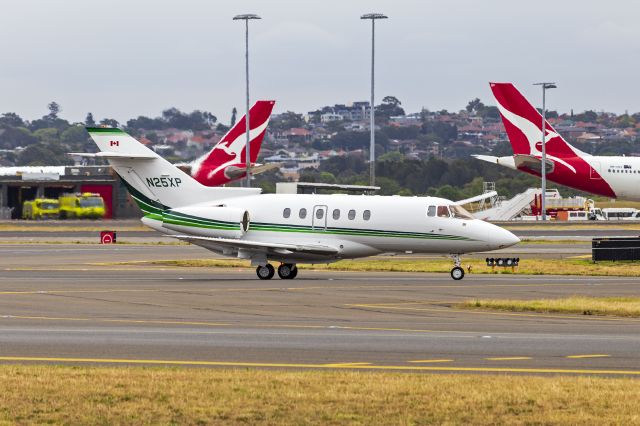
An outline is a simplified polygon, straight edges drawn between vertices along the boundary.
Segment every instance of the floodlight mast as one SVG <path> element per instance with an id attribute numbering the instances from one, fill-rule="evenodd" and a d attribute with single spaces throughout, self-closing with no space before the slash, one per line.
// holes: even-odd
<path id="1" fill-rule="evenodd" d="M 251 187 L 251 167 L 250 144 L 250 133 L 249 92 L 249 67 L 248 26 L 249 20 L 257 20 L 262 18 L 255 14 L 241 14 L 233 17 L 233 20 L 245 20 L 245 64 L 246 86 L 246 107 L 245 120 L 246 142 L 245 155 L 246 169 L 246 187 Z"/>
<path id="2" fill-rule="evenodd" d="M 542 191 L 541 199 L 542 221 L 546 221 L 546 144 L 545 140 L 546 136 L 546 90 L 549 89 L 557 88 L 556 83 L 552 82 L 540 82 L 533 85 L 539 85 L 542 89 L 542 131 L 541 148 L 542 156 L 541 179 L 541 193 Z"/>
<path id="3" fill-rule="evenodd" d="M 374 99 L 375 79 L 374 81 L 375 74 L 374 70 L 375 60 L 375 21 L 379 19 L 389 19 L 386 15 L 379 13 L 370 13 L 362 15 L 360 19 L 366 20 L 367 19 L 371 20 L 371 28 L 372 32 L 371 41 L 371 83 L 370 118 L 370 150 L 369 154 L 370 168 L 370 186 L 375 186 L 375 108 Z"/>

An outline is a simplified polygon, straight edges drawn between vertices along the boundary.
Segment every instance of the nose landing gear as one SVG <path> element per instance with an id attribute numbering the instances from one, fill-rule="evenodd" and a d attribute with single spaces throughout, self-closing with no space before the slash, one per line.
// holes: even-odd
<path id="1" fill-rule="evenodd" d="M 452 257 L 454 261 L 454 266 L 451 270 L 450 274 L 453 280 L 460 280 L 464 278 L 465 274 L 464 270 L 461 266 L 461 260 L 459 255 L 455 254 L 456 255 L 452 255 Z"/>

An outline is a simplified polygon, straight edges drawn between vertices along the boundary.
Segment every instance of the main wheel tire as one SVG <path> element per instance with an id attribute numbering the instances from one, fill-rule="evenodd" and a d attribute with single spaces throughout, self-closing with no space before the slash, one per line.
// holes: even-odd
<path id="1" fill-rule="evenodd" d="M 465 273 L 463 268 L 459 267 L 453 267 L 451 271 L 451 277 L 455 280 L 460 280 L 464 278 Z"/>
<path id="2" fill-rule="evenodd" d="M 270 264 L 266 264 L 265 266 L 258 266 L 256 269 L 256 273 L 259 279 L 263 280 L 267 280 L 271 279 L 274 275 L 275 271 L 274 267 Z"/>
<path id="3" fill-rule="evenodd" d="M 282 279 L 294 279 L 297 274 L 297 268 L 295 265 L 289 264 L 281 264 L 278 268 L 277 272 L 278 272 L 279 277 Z"/>

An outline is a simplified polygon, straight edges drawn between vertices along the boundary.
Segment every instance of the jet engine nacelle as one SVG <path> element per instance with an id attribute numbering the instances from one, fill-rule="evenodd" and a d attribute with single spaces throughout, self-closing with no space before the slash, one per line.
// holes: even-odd
<path id="1" fill-rule="evenodd" d="M 201 236 L 219 237 L 226 238 L 240 238 L 249 230 L 250 224 L 250 217 L 249 212 L 243 209 L 221 206 L 214 207 L 210 206 L 203 207 L 192 206 L 172 209 L 163 212 L 163 227 L 183 233 Z"/>

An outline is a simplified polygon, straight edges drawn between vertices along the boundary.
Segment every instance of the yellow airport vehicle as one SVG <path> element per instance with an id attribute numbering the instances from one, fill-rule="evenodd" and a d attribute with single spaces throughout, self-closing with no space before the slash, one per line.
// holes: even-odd
<path id="1" fill-rule="evenodd" d="M 64 194 L 59 197 L 60 209 L 60 213 L 59 215 L 61 219 L 73 218 L 84 219 L 82 218 L 92 219 L 96 219 L 104 217 L 105 211 L 104 201 L 100 195 L 95 193 L 67 193 L 69 194 Z"/>
<path id="2" fill-rule="evenodd" d="M 58 219 L 59 215 L 59 201 L 56 199 L 36 198 L 38 199 L 23 202 L 22 215 L 22 219 L 34 220 L 47 219 Z"/>

